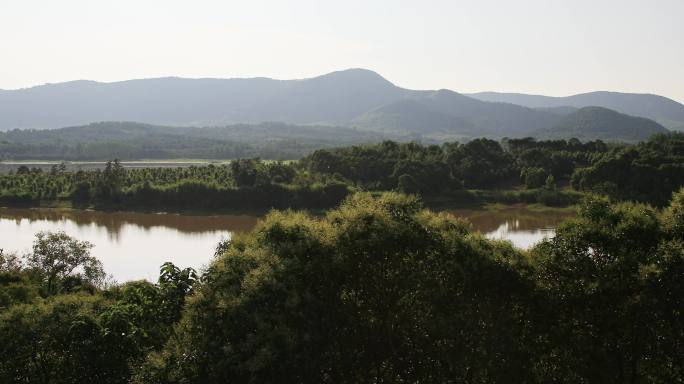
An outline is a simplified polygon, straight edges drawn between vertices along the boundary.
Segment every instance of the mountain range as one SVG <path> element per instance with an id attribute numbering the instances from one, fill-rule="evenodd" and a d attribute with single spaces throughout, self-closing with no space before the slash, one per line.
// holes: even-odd
<path id="1" fill-rule="evenodd" d="M 624 93 L 600 91 L 564 97 L 555 97 L 514 93 L 507 93 L 487 92 L 468 94 L 468 96 L 484 101 L 509 103 L 547 111 L 553 108 L 579 108 L 593 106 L 608 108 L 622 113 L 651 119 L 670 129 L 681 128 L 684 124 L 684 105 L 673 100 L 659 95 Z"/>
<path id="2" fill-rule="evenodd" d="M 0 92 L 0 130 L 23 129 L 48 129 L 107 121 L 128 121 L 167 126 L 220 126 L 277 122 L 295 125 L 335 126 L 379 133 L 437 140 L 446 140 L 476 137 L 568 136 L 563 132 L 584 132 L 584 138 L 633 141 L 645 139 L 653 133 L 668 131 L 660 124 L 673 128 L 684 124 L 684 105 L 660 96 L 600 92 L 563 98 L 515 94 L 485 93 L 466 95 L 449 90 L 418 91 L 398 87 L 375 72 L 362 69 L 350 69 L 302 80 L 277 80 L 265 78 L 231 79 L 204 79 L 162 78 L 103 83 L 91 81 L 75 81 Z M 598 106 L 621 112 L 621 119 L 606 113 L 576 113 L 589 106 Z M 612 125 L 629 121 L 629 129 L 621 129 Z M 591 127 L 602 127 L 594 133 Z"/>

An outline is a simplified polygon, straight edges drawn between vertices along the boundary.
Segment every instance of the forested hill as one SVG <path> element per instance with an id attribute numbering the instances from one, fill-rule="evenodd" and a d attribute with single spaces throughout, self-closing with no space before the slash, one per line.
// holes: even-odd
<path id="1" fill-rule="evenodd" d="M 255 125 L 242 124 L 220 127 L 170 127 L 128 122 L 106 122 L 51 130 L 14 130 L 0 133 L 0 160 L 44 159 L 49 160 L 106 160 L 114 158 L 127 159 L 170 159 L 187 158 L 210 159 L 229 159 L 247 157 L 257 157 L 280 160 L 300 158 L 319 148 L 374 142 L 389 138 L 408 140 L 412 138 L 392 137 L 343 127 L 290 125 L 282 123 L 266 123 Z"/>
<path id="2" fill-rule="evenodd" d="M 643 140 L 653 135 L 668 132 L 666 128 L 651 120 L 622 114 L 602 107 L 585 107 L 564 116 L 558 124 L 552 128 L 536 132 L 533 136 L 544 138 L 563 138 L 569 136 L 584 140 L 594 140 L 599 139 L 609 141 L 621 141 L 634 142 Z"/>
<path id="3" fill-rule="evenodd" d="M 450 90 L 418 91 L 401 88 L 374 72 L 362 69 L 350 69 L 303 80 L 277 80 L 265 78 L 237 79 L 194 79 L 172 78 L 145 79 L 108 83 L 81 81 L 45 85 L 24 89 L 0 92 L 0 132 L 15 129 L 42 129 L 84 125 L 102 121 L 134 121 L 146 124 L 176 126 L 222 126 L 238 124 L 260 124 L 266 122 L 282 122 L 288 124 L 345 127 L 386 134 L 419 136 L 427 140 L 452 140 L 458 138 L 497 137 L 526 137 L 539 130 L 554 128 L 568 109 L 536 109 L 508 103 L 482 101 Z"/>
<path id="4" fill-rule="evenodd" d="M 478 127 L 465 119 L 452 116 L 444 112 L 436 112 L 418 101 L 405 99 L 388 106 L 376 109 L 355 120 L 355 127 L 319 125 L 297 125 L 281 123 L 239 124 L 216 127 L 185 127 L 163 126 L 129 122 L 106 122 L 49 130 L 13 130 L 0 133 L 0 160 L 105 160 L 116 158 L 128 160 L 141 159 L 228 159 L 252 157 L 279 160 L 299 159 L 318 149 L 360 144 L 377 143 L 387 139 L 405 142 L 415 141 L 427 144 L 438 144 L 455 141 L 466 142 L 477 135 Z M 645 140 L 654 134 L 668 132 L 665 128 L 650 120 L 625 115 L 606 109 L 593 107 L 581 109 L 566 116 L 558 115 L 559 122 L 551 128 L 535 130 L 531 136 L 539 138 L 578 138 L 582 140 L 594 140 L 635 142 Z M 524 126 L 524 119 L 518 114 L 519 119 L 514 122 L 520 126 Z M 486 123 L 496 126 L 498 120 L 492 119 Z M 376 130 L 367 130 L 368 126 L 374 126 Z M 446 98 L 459 97 L 446 94 Z M 454 129 L 461 130 L 461 134 L 455 133 Z"/>
<path id="5" fill-rule="evenodd" d="M 684 128 L 684 105 L 671 99 L 662 96 L 650 94 L 640 94 L 609 92 L 593 92 L 564 97 L 554 97 L 513 93 L 484 92 L 467 95 L 480 100 L 492 102 L 502 102 L 525 106 L 532 108 L 540 108 L 569 107 L 579 108 L 591 106 L 599 106 L 630 115 L 644 117 L 654 120 L 670 129 Z"/>
<path id="6" fill-rule="evenodd" d="M 478 129 L 476 125 L 465 119 L 432 109 L 424 104 L 412 99 L 404 99 L 394 103 L 377 108 L 365 113 L 352 121 L 353 125 L 360 128 L 392 133 L 402 132 L 408 134 L 412 133 L 453 135 L 457 137 L 458 135 L 469 136 L 477 134 Z"/>

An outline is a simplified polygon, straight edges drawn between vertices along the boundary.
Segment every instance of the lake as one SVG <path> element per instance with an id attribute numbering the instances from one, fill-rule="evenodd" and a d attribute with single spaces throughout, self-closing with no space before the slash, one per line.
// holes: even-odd
<path id="1" fill-rule="evenodd" d="M 565 209 L 533 209 L 522 207 L 506 207 L 501 209 L 487 210 L 450 210 L 454 215 L 466 218 L 472 225 L 473 229 L 481 232 L 491 239 L 509 240 L 517 247 L 526 249 L 531 247 L 544 238 L 553 236 L 555 228 L 564 220 L 573 216 L 575 212 Z"/>
<path id="2" fill-rule="evenodd" d="M 248 231 L 256 224 L 258 217 L 242 215 L 197 216 L 193 215 L 87 211 L 83 210 L 0 208 L 0 248 L 21 253 L 29 251 L 36 232 L 49 230 L 53 231 L 62 230 L 80 240 L 86 240 L 94 244 L 92 254 L 101 260 L 107 273 L 120 282 L 139 279 L 157 280 L 160 265 L 168 260 L 181 267 L 191 266 L 199 269 L 211 260 L 216 245 L 222 239 L 229 238 L 232 233 Z M 554 227 L 571 214 L 566 211 L 556 210 L 532 210 L 524 208 L 505 208 L 494 210 L 455 210 L 450 212 L 470 220 L 474 229 L 485 233 L 489 238 L 508 239 L 517 246 L 527 248 L 547 236 L 552 236 Z"/>

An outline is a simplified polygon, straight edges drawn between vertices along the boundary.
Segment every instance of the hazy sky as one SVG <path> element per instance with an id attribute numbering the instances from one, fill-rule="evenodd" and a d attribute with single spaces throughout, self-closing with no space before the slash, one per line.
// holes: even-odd
<path id="1" fill-rule="evenodd" d="M 375 0 L 241 0 L 0 0 L 0 89 L 10 89 L 77 79 L 108 81 L 163 76 L 203 77 L 241 77 L 264 76 L 284 79 L 309 77 L 340 69 L 359 67 L 375 70 L 399 86 L 418 89 L 448 88 L 461 92 L 493 90 L 558 95 L 600 90 L 658 93 L 684 102 L 684 0 Z"/>

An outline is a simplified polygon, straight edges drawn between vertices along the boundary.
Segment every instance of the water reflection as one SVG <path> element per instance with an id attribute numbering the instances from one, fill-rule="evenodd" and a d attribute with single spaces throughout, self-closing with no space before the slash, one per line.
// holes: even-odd
<path id="1" fill-rule="evenodd" d="M 119 281 L 138 279 L 157 280 L 159 265 L 170 260 L 181 267 L 191 266 L 197 268 L 207 264 L 212 257 L 216 244 L 223 238 L 229 238 L 233 233 L 251 230 L 258 220 L 256 216 L 201 216 L 170 214 L 154 214 L 123 212 L 102 212 L 77 210 L 0 208 L 0 248 L 21 252 L 29 251 L 36 232 L 47 230 L 55 231 L 62 230 L 81 240 L 87 240 L 96 245 L 91 253 L 102 261 L 106 271 Z M 497 210 L 454 210 L 454 214 L 468 219 L 477 230 L 492 238 L 509 240 L 518 247 L 527 248 L 547 236 L 552 236 L 554 227 L 572 214 L 566 211 L 552 210 L 536 211 L 523 208 L 508 208 Z"/>
<path id="2" fill-rule="evenodd" d="M 544 238 L 553 236 L 555 228 L 563 221 L 573 215 L 573 211 L 551 209 L 537 210 L 525 208 L 510 207 L 496 210 L 454 210 L 450 213 L 465 218 L 472 223 L 473 229 L 481 232 L 489 238 L 511 241 L 516 246 L 522 248 L 529 248 Z"/>
<path id="3" fill-rule="evenodd" d="M 159 213 L 155 214 L 128 212 L 107 212 L 84 210 L 58 209 L 44 209 L 0 208 L 0 220 L 13 220 L 17 226 L 25 219 L 28 223 L 41 222 L 51 222 L 57 226 L 64 225 L 68 222 L 79 228 L 96 227 L 104 229 L 112 241 L 121 241 L 122 230 L 127 226 L 134 226 L 139 230 L 148 233 L 155 227 L 162 227 L 174 229 L 185 234 L 202 234 L 207 232 L 229 230 L 233 232 L 249 231 L 256 223 L 258 217 L 243 215 L 228 215 L 206 216 Z"/>
<path id="4" fill-rule="evenodd" d="M 189 266 L 198 268 L 210 262 L 216 244 L 223 238 L 228 238 L 235 232 L 249 231 L 256 223 L 258 217 L 248 216 L 199 216 L 168 214 L 153 214 L 118 212 L 113 213 L 73 210 L 35 209 L 10 209 L 0 208 L 0 248 L 21 252 L 29 252 L 36 232 L 48 230 L 54 231 L 61 230 L 79 239 L 92 242 L 95 246 L 91 253 L 103 262 L 105 270 L 118 281 L 141 279 L 156 280 L 160 264 L 171 261 L 182 267 Z"/>

